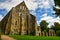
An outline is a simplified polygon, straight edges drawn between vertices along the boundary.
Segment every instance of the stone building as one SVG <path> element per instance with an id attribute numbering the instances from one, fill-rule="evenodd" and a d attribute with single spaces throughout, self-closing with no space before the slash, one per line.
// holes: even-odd
<path id="1" fill-rule="evenodd" d="M 50 36 L 56 36 L 55 31 L 53 29 L 49 29 L 49 33 L 48 31 L 49 35 Z"/>
<path id="2" fill-rule="evenodd" d="M 36 27 L 36 36 L 41 36 L 42 34 L 41 35 L 41 31 L 40 27 Z"/>
<path id="3" fill-rule="evenodd" d="M 54 31 L 49 30 L 51 31 L 44 33 L 46 32 L 42 32 L 40 27 L 38 27 L 35 16 L 31 14 L 30 13 L 26 5 L 25 4 L 24 0 L 23 2 L 12 8 L 5 17 L 1 20 L 0 25 L 1 29 L 3 34 L 12 34 L 25 35 L 31 35 L 42 36 L 46 36 L 50 35 L 51 32 L 51 36 L 54 35 Z"/>
<path id="4" fill-rule="evenodd" d="M 24 2 L 24 1 L 18 5 L 17 6 L 12 8 L 6 16 L 2 19 L 1 24 L 1 28 L 3 33 L 6 34 L 14 34 L 27 35 L 35 35 L 36 30 L 35 32 L 36 23 L 36 19 L 34 15 L 33 17 L 33 15 L 29 13 L 29 11 Z"/>

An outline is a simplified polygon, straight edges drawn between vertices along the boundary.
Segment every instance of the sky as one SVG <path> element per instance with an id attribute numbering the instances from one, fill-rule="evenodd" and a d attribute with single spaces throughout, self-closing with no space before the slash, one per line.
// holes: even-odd
<path id="1" fill-rule="evenodd" d="M 0 22 L 2 20 L 4 16 L 8 13 L 11 8 L 14 7 L 23 1 L 25 1 L 25 3 L 29 10 L 32 15 L 36 16 L 36 18 L 38 25 L 39 25 L 42 20 L 46 20 L 49 24 L 48 27 L 51 27 L 49 26 L 54 25 L 54 22 L 60 22 L 60 18 L 55 16 L 56 15 L 52 15 L 56 12 L 54 10 L 53 12 L 53 7 L 55 4 L 54 5 L 54 0 L 0 0 Z"/>

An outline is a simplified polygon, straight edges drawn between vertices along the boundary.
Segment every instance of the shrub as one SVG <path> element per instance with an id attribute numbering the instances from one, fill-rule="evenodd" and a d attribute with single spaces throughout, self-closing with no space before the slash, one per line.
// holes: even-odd
<path id="1" fill-rule="evenodd" d="M 57 32 L 56 30 L 56 35 L 59 36 L 60 36 L 60 30 L 58 30 Z"/>

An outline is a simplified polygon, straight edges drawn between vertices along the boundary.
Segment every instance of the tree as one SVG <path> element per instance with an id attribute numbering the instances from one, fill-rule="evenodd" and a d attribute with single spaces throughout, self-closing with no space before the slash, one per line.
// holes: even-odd
<path id="1" fill-rule="evenodd" d="M 56 22 L 54 24 L 54 29 L 55 31 L 60 30 L 60 24 Z"/>
<path id="2" fill-rule="evenodd" d="M 54 0 L 55 4 L 54 11 L 56 12 L 55 15 L 58 16 L 60 15 L 60 9 L 57 9 L 56 6 L 60 7 L 60 0 Z"/>
<path id="3" fill-rule="evenodd" d="M 56 32 L 57 36 L 60 36 L 60 30 L 59 30 L 57 31 Z"/>
<path id="4" fill-rule="evenodd" d="M 55 4 L 55 6 L 60 6 L 60 0 L 54 0 Z"/>
<path id="5" fill-rule="evenodd" d="M 55 5 L 54 9 L 55 13 L 56 16 L 60 16 L 60 4 L 60 0 L 54 0 L 55 4 Z M 60 36 L 60 24 L 55 22 L 54 25 L 55 26 L 54 29 L 56 33 L 57 36 Z M 59 7 L 59 8 L 56 8 L 56 6 Z"/>
<path id="6" fill-rule="evenodd" d="M 42 31 L 46 31 L 47 29 L 48 23 L 44 20 L 42 20 L 40 24 L 41 28 Z"/>
<path id="7" fill-rule="evenodd" d="M 57 36 L 60 36 L 60 24 L 56 22 L 54 24 L 54 28 L 53 28 L 55 31 Z"/>

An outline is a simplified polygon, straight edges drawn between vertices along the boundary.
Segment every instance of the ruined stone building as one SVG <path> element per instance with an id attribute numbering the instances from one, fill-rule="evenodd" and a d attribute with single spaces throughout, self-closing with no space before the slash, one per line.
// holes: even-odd
<path id="1" fill-rule="evenodd" d="M 18 5 L 17 6 L 12 8 L 6 16 L 2 19 L 1 24 L 1 28 L 3 33 L 6 34 L 17 34 L 26 35 L 24 34 L 29 35 L 35 35 L 35 27 L 38 27 L 36 26 L 37 22 L 36 24 L 36 19 L 34 15 L 33 17 L 33 15 L 29 13 L 29 11 L 24 2 L 24 1 Z"/>
<path id="2" fill-rule="evenodd" d="M 44 33 L 42 33 L 40 27 L 38 27 L 35 16 L 31 14 L 30 13 L 26 5 L 25 4 L 24 0 L 23 2 L 16 6 L 11 9 L 5 17 L 1 20 L 0 25 L 1 29 L 3 34 L 12 34 L 25 35 L 34 35 L 41 36 L 43 34 L 44 36 Z M 48 34 L 47 33 L 47 35 L 48 35 Z"/>

